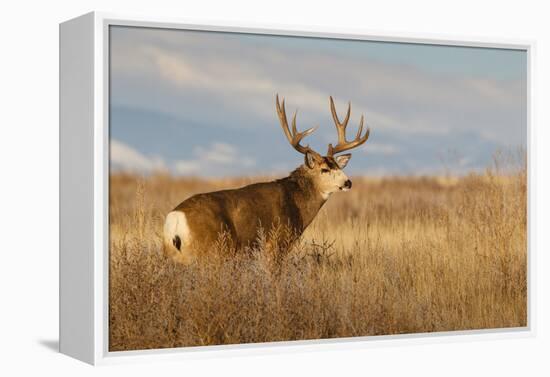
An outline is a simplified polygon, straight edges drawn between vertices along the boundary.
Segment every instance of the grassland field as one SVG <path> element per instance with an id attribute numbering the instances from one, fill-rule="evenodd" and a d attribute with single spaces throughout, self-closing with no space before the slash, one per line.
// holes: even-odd
<path id="1" fill-rule="evenodd" d="M 212 252 L 200 262 L 187 266 L 176 265 L 162 254 L 162 228 L 165 215 L 184 199 L 196 193 L 240 186 L 271 178 L 259 177 L 217 179 L 179 178 L 163 175 L 143 177 L 125 174 L 111 174 L 110 181 L 109 345 L 111 351 L 156 348 L 330 338 L 527 326 L 527 188 L 526 169 L 501 171 L 498 166 L 484 172 L 457 177 L 353 177 L 353 190 L 334 194 L 299 241 L 274 269 L 272 256 L 260 247 L 251 253 L 227 253 L 222 242 L 212 245 Z"/>

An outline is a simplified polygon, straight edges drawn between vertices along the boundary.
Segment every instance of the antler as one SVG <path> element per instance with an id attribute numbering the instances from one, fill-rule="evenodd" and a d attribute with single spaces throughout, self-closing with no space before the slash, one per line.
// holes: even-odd
<path id="1" fill-rule="evenodd" d="M 350 117 L 351 107 L 351 103 L 348 103 L 348 108 L 346 116 L 343 122 L 340 122 L 336 112 L 334 102 L 332 96 L 330 96 L 330 101 L 331 111 L 334 122 L 337 129 L 338 137 L 338 144 L 334 147 L 329 143 L 327 155 L 330 156 L 359 146 L 366 142 L 369 136 L 370 128 L 367 128 L 365 135 L 361 136 L 362 130 L 363 130 L 364 116 L 361 114 L 361 118 L 358 131 L 356 136 L 354 140 L 349 143 L 346 139 L 345 132 Z"/>
<path id="2" fill-rule="evenodd" d="M 281 104 L 279 102 L 279 98 L 277 93 L 276 98 L 276 104 L 277 112 L 280 122 L 280 124 L 290 144 L 299 152 L 305 155 L 308 151 L 319 156 L 321 156 L 309 147 L 309 145 L 303 146 L 300 143 L 303 138 L 308 135 L 315 131 L 316 127 L 310 128 L 302 132 L 298 132 L 296 126 L 296 117 L 297 111 L 295 111 L 292 121 L 292 133 L 290 130 L 288 125 L 285 107 L 284 97 Z"/>

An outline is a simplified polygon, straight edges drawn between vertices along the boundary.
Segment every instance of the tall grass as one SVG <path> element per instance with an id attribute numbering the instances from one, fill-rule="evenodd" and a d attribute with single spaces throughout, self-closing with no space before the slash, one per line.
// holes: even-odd
<path id="1" fill-rule="evenodd" d="M 273 256 L 261 249 L 245 254 L 227 253 L 222 239 L 201 262 L 186 267 L 174 264 L 162 255 L 161 230 L 165 214 L 181 201 L 194 193 L 244 185 L 255 180 L 250 178 L 219 180 L 180 179 L 163 176 L 142 178 L 126 175 L 111 175 L 110 196 L 110 350 L 122 350 L 274 341 L 526 326 L 527 310 L 526 183 L 525 168 L 503 172 L 498 165 L 484 173 L 457 178 L 396 178 L 374 179 L 355 177 L 351 192 L 334 194 L 293 249 L 274 267 Z"/>

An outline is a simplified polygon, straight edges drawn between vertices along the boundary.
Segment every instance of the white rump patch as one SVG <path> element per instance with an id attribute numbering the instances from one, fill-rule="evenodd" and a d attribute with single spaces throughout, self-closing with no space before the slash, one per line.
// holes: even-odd
<path id="1" fill-rule="evenodd" d="M 179 237 L 182 247 L 188 245 L 189 245 L 191 239 L 190 230 L 188 224 L 187 219 L 184 213 L 180 211 L 172 211 L 167 215 L 166 220 L 164 226 L 164 237 L 165 243 L 170 245 L 174 245 L 174 241 L 177 235 Z"/>

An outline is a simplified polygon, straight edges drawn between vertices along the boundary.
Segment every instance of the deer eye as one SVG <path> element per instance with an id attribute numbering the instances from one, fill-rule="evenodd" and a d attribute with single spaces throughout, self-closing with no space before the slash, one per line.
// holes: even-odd
<path id="1" fill-rule="evenodd" d="M 327 173 L 331 170 L 324 168 L 322 170 L 321 168 L 321 173 Z"/>

